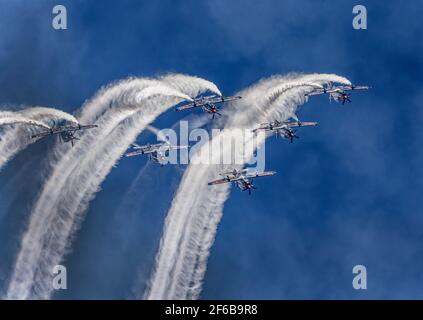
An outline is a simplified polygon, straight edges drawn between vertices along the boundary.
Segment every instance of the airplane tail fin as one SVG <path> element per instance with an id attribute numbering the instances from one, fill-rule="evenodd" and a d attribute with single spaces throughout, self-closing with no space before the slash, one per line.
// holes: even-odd
<path id="1" fill-rule="evenodd" d="M 140 148 L 140 144 L 139 146 L 138 144 L 134 142 L 134 143 L 131 144 L 131 147 L 136 148 Z"/>
<path id="2" fill-rule="evenodd" d="M 294 113 L 292 113 L 291 118 L 300 123 L 300 121 L 296 114 Z"/>

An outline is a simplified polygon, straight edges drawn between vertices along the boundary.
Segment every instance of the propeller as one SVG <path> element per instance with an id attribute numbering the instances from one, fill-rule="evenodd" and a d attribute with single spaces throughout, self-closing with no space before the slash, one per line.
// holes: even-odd
<path id="1" fill-rule="evenodd" d="M 73 148 L 75 142 L 73 141 L 76 140 L 81 140 L 73 135 L 75 134 L 71 132 L 70 135 L 71 143 Z"/>
<path id="2" fill-rule="evenodd" d="M 216 115 L 220 116 L 221 117 L 222 116 L 219 112 L 215 111 L 211 111 L 212 113 L 212 120 L 214 120 Z"/>
<path id="3" fill-rule="evenodd" d="M 249 195 L 253 194 L 252 193 L 252 189 L 258 189 L 252 184 L 250 184 L 248 191 L 249 189 Z"/>
<path id="4" fill-rule="evenodd" d="M 53 134 L 54 134 L 53 128 L 54 129 L 56 125 L 56 121 L 55 120 L 51 120 L 53 121 L 53 124 L 51 128 L 50 129 L 50 133 Z"/>
<path id="5" fill-rule="evenodd" d="M 351 103 L 351 99 L 347 96 L 343 98 L 343 100 L 342 105 L 343 105 L 347 102 Z"/>
<path id="6" fill-rule="evenodd" d="M 294 130 L 289 131 L 291 132 L 287 132 L 287 136 L 286 134 L 285 138 L 289 138 L 291 143 L 293 143 L 293 139 L 295 138 L 299 138 L 298 134 L 297 136 L 296 133 L 298 131 Z"/>

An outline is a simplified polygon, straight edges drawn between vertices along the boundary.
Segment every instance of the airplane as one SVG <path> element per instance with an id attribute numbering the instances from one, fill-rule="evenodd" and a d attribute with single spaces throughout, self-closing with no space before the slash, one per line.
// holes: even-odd
<path id="1" fill-rule="evenodd" d="M 205 112 L 212 114 L 212 119 L 214 119 L 216 114 L 220 116 L 219 110 L 216 104 L 221 103 L 237 100 L 243 98 L 240 96 L 230 96 L 224 97 L 226 96 L 209 95 L 211 96 L 202 96 L 193 100 L 193 102 L 176 108 L 177 111 L 185 110 L 197 107 L 201 107 Z"/>
<path id="2" fill-rule="evenodd" d="M 241 170 L 239 171 L 235 169 L 232 171 L 219 174 L 225 178 L 209 182 L 208 185 L 216 185 L 226 183 L 234 183 L 239 188 L 243 191 L 248 190 L 250 196 L 252 189 L 258 189 L 253 185 L 252 180 L 258 177 L 270 176 L 276 174 L 276 171 L 258 172 L 250 172 L 250 173 L 246 170 Z"/>
<path id="3" fill-rule="evenodd" d="M 166 151 L 182 149 L 188 148 L 188 146 L 171 146 L 168 141 L 155 144 L 149 144 L 141 146 L 136 143 L 132 144 L 132 149 L 137 150 L 125 154 L 126 157 L 129 157 L 141 155 L 149 155 L 149 159 L 161 164 L 163 167 L 163 162 L 165 159 Z"/>
<path id="4" fill-rule="evenodd" d="M 294 138 L 300 138 L 296 134 L 296 130 L 293 130 L 292 128 L 308 126 L 313 126 L 317 125 L 317 122 L 312 122 L 290 121 L 280 121 L 276 120 L 276 121 L 268 123 L 263 123 L 257 128 L 251 131 L 256 133 L 258 130 L 273 131 L 277 134 L 284 138 L 289 139 L 292 144 Z"/>
<path id="5" fill-rule="evenodd" d="M 307 96 L 311 96 L 325 94 L 329 94 L 329 99 L 330 101 L 335 100 L 333 101 L 341 102 L 343 106 L 346 102 L 351 102 L 351 98 L 350 100 L 351 95 L 347 93 L 348 91 L 359 90 L 367 90 L 371 87 L 367 86 L 366 86 L 344 85 L 346 86 L 332 87 L 332 86 L 325 88 L 319 88 L 308 94 L 305 95 Z"/>
<path id="6" fill-rule="evenodd" d="M 89 129 L 99 127 L 96 125 L 82 125 L 78 124 L 76 125 L 71 125 L 57 126 L 53 125 L 49 130 L 42 131 L 38 133 L 31 136 L 33 138 L 42 138 L 46 137 L 50 135 L 58 134 L 59 136 L 59 140 L 65 142 L 71 142 L 72 146 L 74 146 L 74 140 L 81 140 L 78 138 L 74 136 L 77 131 Z"/>

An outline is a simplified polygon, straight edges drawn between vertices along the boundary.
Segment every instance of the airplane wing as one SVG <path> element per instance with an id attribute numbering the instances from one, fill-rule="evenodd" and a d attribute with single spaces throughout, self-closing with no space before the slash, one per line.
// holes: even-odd
<path id="1" fill-rule="evenodd" d="M 229 96 L 227 97 L 223 97 L 223 99 L 221 99 L 225 102 L 228 101 L 232 101 L 240 99 L 242 99 L 242 97 L 240 96 Z"/>
<path id="2" fill-rule="evenodd" d="M 328 89 L 324 92 L 329 94 L 334 93 L 338 93 L 343 91 L 343 89 L 341 88 L 331 88 L 333 89 Z"/>
<path id="3" fill-rule="evenodd" d="M 78 128 L 78 130 L 82 130 L 94 128 L 98 127 L 98 125 L 79 125 Z"/>
<path id="4" fill-rule="evenodd" d="M 32 138 L 45 137 L 49 135 L 59 134 L 63 132 L 69 131 L 70 130 L 62 127 L 57 127 L 59 128 L 51 128 L 50 130 L 46 130 L 32 135 Z"/>
<path id="5" fill-rule="evenodd" d="M 186 149 L 189 147 L 187 146 L 171 146 L 170 145 L 169 150 L 173 150 Z"/>
<path id="6" fill-rule="evenodd" d="M 299 127 L 312 126 L 316 126 L 317 124 L 317 122 L 294 122 L 290 123 L 287 123 L 286 126 L 288 126 L 290 128 Z"/>
<path id="7" fill-rule="evenodd" d="M 44 132 L 40 132 L 35 134 L 30 137 L 32 138 L 43 138 L 45 137 L 54 134 L 50 131 L 42 131 Z"/>
<path id="8" fill-rule="evenodd" d="M 245 169 L 241 170 L 238 171 L 237 169 L 234 173 L 234 170 L 226 172 L 219 173 L 221 174 L 219 175 L 226 176 L 231 175 L 233 176 L 243 174 L 247 172 L 247 170 Z"/>
<path id="9" fill-rule="evenodd" d="M 271 176 L 277 173 L 275 172 L 277 171 L 268 171 L 266 172 L 260 172 L 256 173 L 257 177 L 267 176 Z"/>
<path id="10" fill-rule="evenodd" d="M 300 127 L 304 126 L 315 126 L 319 123 L 317 122 L 300 122 L 298 123 Z"/>
<path id="11" fill-rule="evenodd" d="M 249 179 L 258 177 L 271 176 L 277 173 L 274 171 L 269 171 L 267 172 L 259 172 L 248 174 L 243 178 L 249 178 Z"/>
<path id="12" fill-rule="evenodd" d="M 325 91 L 322 89 L 314 89 L 316 90 L 306 94 L 306 96 L 313 96 L 325 94 Z"/>
<path id="13" fill-rule="evenodd" d="M 209 95 L 211 96 L 206 96 L 195 99 L 194 98 L 194 102 L 178 107 L 175 109 L 178 111 L 190 109 L 196 107 L 200 107 L 205 105 L 209 103 L 221 103 L 236 100 L 242 98 L 239 96 L 232 96 L 224 97 L 226 96 Z"/>
<path id="14" fill-rule="evenodd" d="M 226 102 L 237 100 L 243 98 L 240 96 L 221 96 L 219 97 L 215 97 L 211 99 L 209 99 L 209 102 L 217 103 L 221 103 Z"/>
<path id="15" fill-rule="evenodd" d="M 212 181 L 207 184 L 210 185 L 216 185 L 230 182 L 233 180 L 224 179 L 220 179 L 218 180 Z"/>
<path id="16" fill-rule="evenodd" d="M 311 92 L 306 94 L 306 96 L 313 96 L 317 95 L 328 94 L 338 92 L 342 90 L 342 88 L 328 88 L 324 89 L 318 88 Z"/>
<path id="17" fill-rule="evenodd" d="M 243 170 L 239 172 L 242 175 L 238 176 L 234 176 L 234 172 L 221 173 L 221 175 L 227 175 L 228 177 L 227 178 L 225 178 L 209 182 L 208 185 L 214 185 L 226 183 L 233 182 L 241 180 L 248 181 L 248 179 L 252 179 L 257 177 L 270 176 L 275 174 L 276 172 L 272 171 L 264 172 L 259 172 L 247 174 L 244 173 L 248 170 Z M 230 175 L 233 177 L 229 177 L 229 176 Z"/>
<path id="18" fill-rule="evenodd" d="M 371 88 L 370 86 L 355 86 L 353 90 L 367 90 Z"/>
<path id="19" fill-rule="evenodd" d="M 135 143 L 133 145 L 132 143 L 132 148 L 137 151 L 135 151 L 128 153 L 125 155 L 130 156 L 139 155 L 152 153 L 158 150 L 158 149 L 161 145 L 162 144 L 151 145 L 147 145 L 141 146 Z"/>
<path id="20" fill-rule="evenodd" d="M 190 103 L 186 104 L 176 108 L 177 111 L 185 110 L 197 107 L 201 107 L 208 103 L 214 102 L 212 100 L 217 96 L 215 95 L 211 95 L 209 96 L 202 97 L 196 98 L 194 98 L 194 101 Z"/>
<path id="21" fill-rule="evenodd" d="M 359 90 L 367 90 L 371 87 L 367 86 L 356 86 L 352 85 L 350 86 L 344 86 L 342 87 L 344 91 Z"/>
<path id="22" fill-rule="evenodd" d="M 70 125 L 66 126 L 58 127 L 59 130 L 64 131 L 68 131 L 75 130 L 73 131 L 82 130 L 98 127 L 98 125 L 82 125 L 78 124 L 76 125 Z"/>
<path id="23" fill-rule="evenodd" d="M 149 154 L 155 152 L 156 152 L 160 149 L 157 148 L 147 147 L 146 148 L 142 148 L 136 151 L 137 152 L 139 152 L 141 154 Z"/>
<path id="24" fill-rule="evenodd" d="M 141 151 L 133 151 L 135 152 L 130 152 L 125 154 L 126 157 L 129 157 L 141 155 L 145 154 Z"/>
<path id="25" fill-rule="evenodd" d="M 167 143 L 165 142 L 161 142 L 163 143 L 160 143 L 148 145 L 149 148 L 157 149 L 163 146 L 167 145 Z"/>
<path id="26" fill-rule="evenodd" d="M 132 143 L 132 145 L 131 145 L 133 149 L 141 149 L 142 147 L 136 143 Z"/>
<path id="27" fill-rule="evenodd" d="M 259 130 L 273 131 L 274 130 L 283 129 L 289 127 L 290 123 L 288 122 L 282 122 L 275 120 L 277 121 L 275 121 L 271 123 L 264 123 L 262 124 L 257 128 L 251 131 L 254 132 L 255 132 Z M 293 121 L 292 123 L 294 123 Z"/>
<path id="28" fill-rule="evenodd" d="M 185 110 L 197 107 L 199 106 L 198 104 L 190 103 L 185 105 L 184 105 L 176 108 L 177 111 Z"/>
<path id="29" fill-rule="evenodd" d="M 270 124 L 268 123 L 264 123 L 260 124 L 258 128 L 252 130 L 253 133 L 260 130 L 266 130 L 270 129 Z"/>

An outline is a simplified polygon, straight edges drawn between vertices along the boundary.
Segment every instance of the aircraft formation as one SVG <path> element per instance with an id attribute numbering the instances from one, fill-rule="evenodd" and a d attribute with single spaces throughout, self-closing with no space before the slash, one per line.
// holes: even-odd
<path id="1" fill-rule="evenodd" d="M 256 189 L 252 182 L 255 178 L 271 176 L 277 173 L 274 171 L 254 172 L 250 172 L 246 169 L 242 170 L 233 169 L 232 171 L 220 173 L 223 178 L 209 182 L 208 185 L 218 185 L 228 183 L 234 183 L 241 191 L 246 191 L 250 194 L 253 189 Z M 240 96 L 227 96 L 210 95 L 193 98 L 191 102 L 175 108 L 178 111 L 201 108 L 203 112 L 212 114 L 212 120 L 216 116 L 221 116 L 219 105 L 243 98 Z M 276 135 L 286 139 L 293 143 L 294 139 L 298 139 L 297 131 L 293 128 L 316 126 L 318 122 L 286 121 L 276 121 L 261 124 L 256 128 L 251 131 L 254 133 L 259 131 L 272 132 Z M 124 155 L 130 157 L 142 155 L 146 155 L 153 161 L 162 164 L 163 166 L 167 151 L 190 148 L 186 145 L 172 145 L 167 141 L 155 144 L 139 145 L 135 143 L 131 146 L 132 150 Z M 58 135 L 60 142 L 70 142 L 73 147 L 75 141 L 80 139 L 75 136 L 77 132 L 98 127 L 94 124 L 83 125 L 79 124 L 66 125 L 56 125 L 55 122 L 51 128 L 31 135 L 32 139 L 44 138 L 49 136 Z M 330 102 L 335 101 L 343 105 L 347 102 L 351 103 L 351 96 L 350 91 L 357 91 L 368 90 L 370 86 L 357 86 L 353 85 L 333 86 L 332 85 L 322 88 L 317 88 L 305 95 L 308 97 L 328 94 Z"/>
<path id="2" fill-rule="evenodd" d="M 234 169 L 229 172 L 224 172 L 220 174 L 224 178 L 208 182 L 208 185 L 218 185 L 226 183 L 232 183 L 238 187 L 241 191 L 247 191 L 251 196 L 251 191 L 256 188 L 252 182 L 255 178 L 275 175 L 276 171 L 252 172 L 245 170 L 240 170 Z M 296 128 L 312 126 L 316 126 L 318 122 L 286 121 L 276 121 L 260 124 L 259 127 L 252 130 L 253 133 L 260 131 L 273 132 L 277 136 L 287 139 L 293 144 L 294 139 L 299 139 Z M 212 120 L 216 115 L 221 116 L 217 104 L 232 101 L 243 98 L 240 96 L 223 96 L 211 95 L 194 98 L 192 102 L 175 108 L 176 111 L 198 108 L 200 108 L 205 112 L 212 114 Z M 190 146 L 173 146 L 166 142 L 156 144 L 149 144 L 142 146 L 135 144 L 133 146 L 134 151 L 127 153 L 127 157 L 142 155 L 148 155 L 151 160 L 161 163 L 165 156 L 166 151 L 177 149 L 187 148 Z M 323 88 L 317 88 L 306 96 L 312 96 L 328 94 L 330 101 L 340 102 L 343 106 L 346 102 L 351 102 L 351 95 L 348 91 L 359 90 L 368 90 L 370 86 L 359 86 L 351 85 L 349 86 L 339 86 L 335 87 L 331 86 Z"/>

